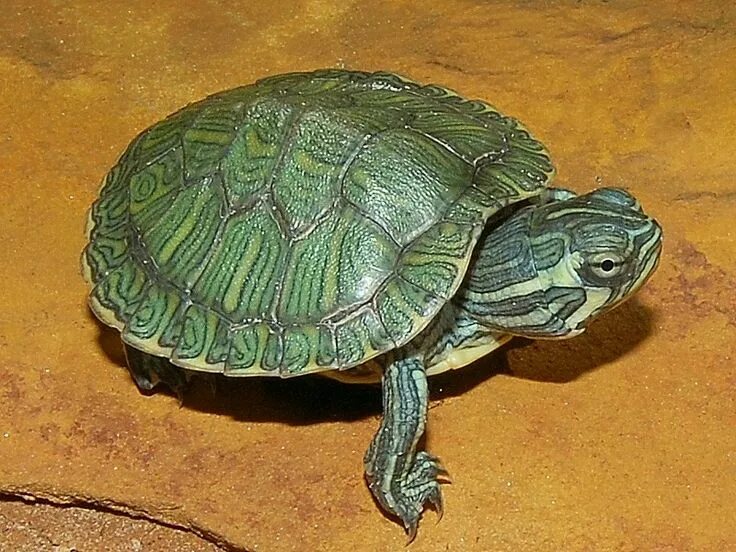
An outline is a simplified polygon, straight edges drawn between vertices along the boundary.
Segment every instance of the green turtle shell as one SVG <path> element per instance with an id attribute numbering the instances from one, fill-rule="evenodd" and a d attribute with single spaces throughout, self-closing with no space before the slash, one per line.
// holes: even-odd
<path id="1" fill-rule="evenodd" d="M 485 220 L 504 206 L 539 194 L 554 172 L 545 149 L 521 126 L 480 101 L 468 101 L 439 86 L 423 86 L 392 74 L 330 70 L 278 76 L 214 95 L 177 112 L 138 135 L 108 175 L 89 216 L 87 246 L 83 256 L 84 275 L 92 287 L 90 306 L 102 321 L 121 330 L 124 342 L 189 369 L 237 375 L 295 375 L 331 369 L 347 369 L 408 342 L 429 323 L 460 285 Z"/>

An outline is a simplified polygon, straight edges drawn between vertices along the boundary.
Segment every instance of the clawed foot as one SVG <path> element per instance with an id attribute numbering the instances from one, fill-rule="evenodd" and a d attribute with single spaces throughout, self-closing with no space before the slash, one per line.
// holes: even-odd
<path id="1" fill-rule="evenodd" d="M 426 452 L 420 451 L 416 456 L 411 466 L 404 475 L 396 474 L 392 477 L 389 472 L 382 478 L 379 474 L 367 475 L 369 486 L 372 492 L 380 504 L 389 512 L 395 515 L 402 521 L 410 542 L 415 538 L 419 520 L 426 504 L 430 504 L 441 518 L 443 506 L 440 483 L 445 481 L 438 480 L 438 476 L 447 476 L 447 472 L 441 465 L 438 459 Z"/>
<path id="2" fill-rule="evenodd" d="M 148 394 L 160 383 L 167 385 L 177 396 L 181 406 L 183 403 L 185 390 L 188 386 L 191 376 L 190 372 L 173 365 L 168 359 L 147 354 L 131 346 L 125 345 L 125 353 L 129 371 L 137 386 L 143 393 Z"/>

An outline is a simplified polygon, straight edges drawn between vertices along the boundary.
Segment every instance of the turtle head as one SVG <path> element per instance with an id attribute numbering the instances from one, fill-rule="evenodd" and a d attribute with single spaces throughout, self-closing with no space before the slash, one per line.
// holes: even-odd
<path id="1" fill-rule="evenodd" d="M 656 268 L 661 250 L 662 231 L 657 222 L 643 212 L 637 200 L 622 189 L 603 188 L 587 194 L 527 207 L 521 210 L 482 238 L 477 251 L 477 258 L 466 280 L 464 302 L 471 314 L 483 324 L 495 330 L 533 338 L 565 338 L 580 334 L 590 321 L 624 301 L 642 286 Z M 491 264 L 495 270 L 497 283 L 489 279 Z"/>
<path id="2" fill-rule="evenodd" d="M 655 270 L 660 256 L 662 233 L 659 224 L 653 219 L 644 214 L 637 200 L 623 189 L 602 188 L 585 195 L 547 204 L 533 210 L 530 219 L 529 234 L 531 253 L 537 274 L 538 283 L 546 298 L 548 310 L 559 319 L 560 330 L 552 332 L 548 337 L 565 337 L 579 334 L 593 318 L 626 300 L 642 286 Z"/>

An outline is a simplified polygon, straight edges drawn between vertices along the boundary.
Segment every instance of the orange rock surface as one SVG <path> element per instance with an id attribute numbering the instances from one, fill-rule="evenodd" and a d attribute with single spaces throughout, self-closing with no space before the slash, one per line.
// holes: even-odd
<path id="1" fill-rule="evenodd" d="M 104 515 L 124 514 L 182 529 L 235 550 L 261 551 L 318 550 L 404 550 L 405 537 L 399 525 L 381 515 L 362 479 L 362 455 L 378 423 L 380 395 L 377 389 L 345 386 L 317 378 L 236 381 L 212 395 L 206 385 L 195 385 L 182 407 L 170 394 L 140 395 L 126 372 L 116 333 L 97 324 L 85 305 L 87 289 L 78 272 L 86 210 L 97 194 L 99 182 L 134 134 L 185 103 L 268 74 L 325 67 L 391 70 L 484 99 L 523 121 L 549 148 L 558 167 L 557 184 L 583 191 L 601 184 L 628 187 L 665 229 L 665 248 L 660 268 L 638 297 L 594 324 L 586 334 L 568 342 L 539 342 L 484 359 L 467 369 L 433 379 L 428 444 L 452 473 L 453 483 L 444 487 L 446 513 L 438 524 L 428 511 L 410 551 L 736 550 L 736 173 L 736 6 L 720 1 L 425 2 L 308 0 L 277 3 L 140 1 L 55 3 L 3 0 L 0 31 L 0 496 L 83 506 Z M 22 550 L 24 528 L 49 521 L 53 543 L 82 550 L 96 549 L 97 540 L 9 504 L 0 505 L 5 549 Z M 109 549 L 129 550 L 117 532 L 110 532 Z"/>

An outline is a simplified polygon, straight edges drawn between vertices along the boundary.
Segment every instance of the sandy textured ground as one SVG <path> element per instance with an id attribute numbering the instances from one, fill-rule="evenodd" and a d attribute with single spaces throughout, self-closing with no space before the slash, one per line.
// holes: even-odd
<path id="1" fill-rule="evenodd" d="M 102 177 L 134 134 L 186 102 L 267 74 L 329 66 L 393 70 L 485 99 L 522 121 L 549 146 L 559 169 L 558 183 L 582 191 L 600 184 L 627 186 L 662 224 L 667 238 L 660 270 L 636 299 L 595 324 L 586 335 L 565 343 L 540 342 L 483 360 L 465 371 L 434 379 L 428 447 L 443 458 L 454 479 L 444 490 L 447 513 L 439 523 L 429 512 L 410 551 L 736 550 L 736 236 L 733 231 L 736 212 L 736 8 L 723 1 L 411 2 L 289 1 L 277 9 L 246 2 L 197 2 L 182 9 L 179 2 L 38 2 L 3 0 L 0 21 L 0 491 L 5 499 L 24 497 L 83 509 L 0 503 L 1 550 L 211 550 L 215 541 L 231 550 L 279 552 L 293 550 L 404 550 L 402 529 L 378 512 L 362 479 L 362 455 L 377 424 L 379 392 L 315 379 L 288 381 L 239 381 L 212 396 L 205 386 L 195 386 L 182 408 L 169 395 L 140 396 L 124 370 L 117 335 L 99 326 L 84 306 L 86 289 L 78 270 L 85 214 Z"/>

